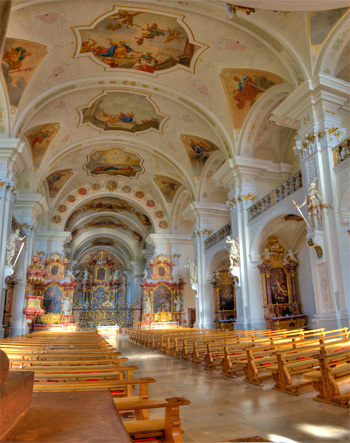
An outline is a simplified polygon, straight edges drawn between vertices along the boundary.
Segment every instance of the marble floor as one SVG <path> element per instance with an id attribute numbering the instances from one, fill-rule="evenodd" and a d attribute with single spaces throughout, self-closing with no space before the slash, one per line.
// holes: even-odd
<path id="1" fill-rule="evenodd" d="M 129 364 L 138 365 L 140 369 L 134 373 L 139 377 L 153 377 L 158 381 L 150 386 L 150 398 L 187 397 L 192 404 L 180 408 L 184 442 L 199 442 L 206 443 L 228 439 L 258 435 L 274 442 L 289 443 L 300 442 L 348 443 L 350 439 L 349 420 L 350 410 L 313 401 L 314 392 L 311 386 L 301 389 L 301 395 L 297 397 L 272 390 L 273 381 L 267 381 L 263 387 L 247 384 L 242 381 L 242 376 L 236 379 L 226 378 L 218 373 L 213 373 L 191 365 L 129 342 L 127 337 L 119 336 L 116 341 L 117 349 L 129 358 Z M 151 418 L 161 417 L 160 410 L 151 413 Z"/>

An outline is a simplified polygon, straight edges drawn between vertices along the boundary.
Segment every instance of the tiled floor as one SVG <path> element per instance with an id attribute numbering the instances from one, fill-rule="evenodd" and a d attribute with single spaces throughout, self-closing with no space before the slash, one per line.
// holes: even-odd
<path id="1" fill-rule="evenodd" d="M 235 379 L 226 378 L 219 373 L 212 373 L 191 365 L 129 342 L 128 337 L 117 337 L 117 347 L 129 360 L 129 364 L 138 365 L 140 369 L 136 372 L 138 377 L 153 377 L 158 381 L 150 386 L 150 398 L 164 398 L 177 396 L 186 397 L 192 404 L 181 408 L 182 427 L 185 431 L 184 442 L 201 442 L 206 443 L 228 439 L 258 435 L 275 442 L 288 443 L 298 442 L 350 443 L 349 420 L 349 409 L 342 408 L 313 401 L 314 392 L 311 387 L 303 388 L 300 396 L 297 397 L 271 390 L 272 381 L 267 381 L 263 387 L 247 384 L 242 381 L 242 376 Z M 158 418 L 160 411 L 156 411 L 150 418 Z"/>

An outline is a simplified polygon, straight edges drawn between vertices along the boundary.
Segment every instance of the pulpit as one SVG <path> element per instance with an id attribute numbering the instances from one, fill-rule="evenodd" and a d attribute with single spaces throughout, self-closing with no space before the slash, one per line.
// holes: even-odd
<path id="1" fill-rule="evenodd" d="M 158 255 L 155 261 L 150 263 L 151 277 L 150 279 L 145 278 L 141 284 L 142 290 L 142 316 L 141 329 L 152 329 L 164 327 L 164 328 L 177 327 L 184 323 L 182 319 L 183 313 L 183 290 L 185 284 L 181 277 L 178 281 L 174 280 L 172 276 L 172 270 L 174 263 L 170 262 L 164 254 Z"/>

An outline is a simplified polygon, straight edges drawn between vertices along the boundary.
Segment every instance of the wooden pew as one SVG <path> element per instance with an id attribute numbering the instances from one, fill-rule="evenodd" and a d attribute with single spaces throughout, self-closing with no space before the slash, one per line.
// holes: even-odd
<path id="1" fill-rule="evenodd" d="M 181 428 L 181 424 L 179 408 L 184 405 L 189 405 L 190 401 L 185 398 L 174 397 L 161 400 L 153 400 L 123 403 L 121 402 L 116 402 L 116 407 L 119 413 L 131 411 L 129 410 L 135 411 L 135 421 L 124 422 L 124 426 L 131 437 L 135 439 L 139 439 L 162 438 L 162 441 L 169 443 L 182 443 L 183 441 L 181 435 L 183 431 Z M 165 417 L 160 419 L 142 419 L 143 415 L 143 411 L 156 408 L 165 408 Z"/>
<path id="2" fill-rule="evenodd" d="M 337 381 L 345 378 L 348 380 L 350 376 L 350 353 L 349 349 L 342 351 L 327 353 L 323 347 L 320 354 L 315 355 L 319 362 L 319 370 L 311 372 L 305 375 L 304 378 L 311 381 L 314 389 L 319 393 L 313 400 L 331 404 L 342 407 L 349 408 L 350 391 L 341 393 Z M 331 366 L 331 362 L 339 360 L 346 363 L 333 367 Z"/>
<path id="3" fill-rule="evenodd" d="M 311 384 L 311 381 L 307 381 L 296 383 L 291 379 L 296 375 L 302 375 L 319 368 L 319 361 L 314 354 L 314 350 L 313 350 L 307 354 L 303 360 L 299 361 L 292 361 L 287 364 L 286 355 L 283 351 L 276 352 L 277 360 L 277 367 L 267 367 L 266 370 L 272 373 L 275 383 L 274 389 L 286 393 L 294 395 L 299 395 L 299 389 L 303 387 Z M 331 352 L 335 353 L 339 351 L 346 350 L 350 351 L 350 341 L 344 341 L 336 344 L 320 345 L 320 349 L 327 349 L 327 352 Z M 328 359 L 328 364 L 331 366 L 335 366 L 343 362 L 336 357 Z"/>

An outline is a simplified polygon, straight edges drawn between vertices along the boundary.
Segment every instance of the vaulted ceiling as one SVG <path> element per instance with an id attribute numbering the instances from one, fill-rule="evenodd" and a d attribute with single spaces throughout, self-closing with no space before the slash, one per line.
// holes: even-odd
<path id="1" fill-rule="evenodd" d="M 343 26 L 345 10 L 313 13 L 257 10 L 249 16 L 240 11 L 228 21 L 223 1 L 125 1 L 121 7 L 109 1 L 35 1 L 13 0 L 2 60 L 2 88 L 8 114 L 2 114 L 3 132 L 24 142 L 32 160 L 27 177 L 32 192 L 40 192 L 47 198 L 49 211 L 42 221 L 43 229 L 72 231 L 72 250 L 77 258 L 102 242 L 111 241 L 125 261 L 135 259 L 143 248 L 149 233 L 188 232 L 188 224 L 181 219 L 181 211 L 192 201 L 225 202 L 226 190 L 215 185 L 210 179 L 218 168 L 238 155 L 262 158 L 277 163 L 291 163 L 292 131 L 275 125 L 268 119 L 272 111 L 294 88 L 312 75 L 327 37 L 335 28 Z M 339 75 L 348 76 L 348 66 L 340 61 L 341 48 L 337 63 Z"/>

